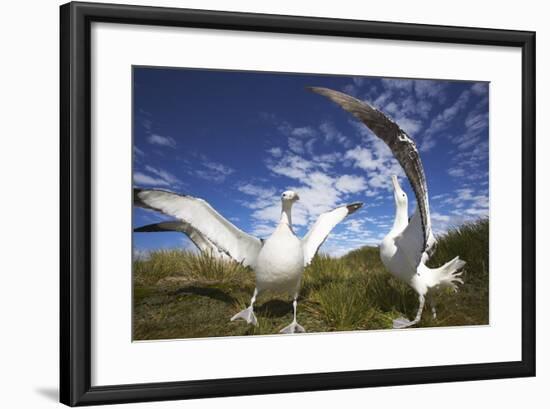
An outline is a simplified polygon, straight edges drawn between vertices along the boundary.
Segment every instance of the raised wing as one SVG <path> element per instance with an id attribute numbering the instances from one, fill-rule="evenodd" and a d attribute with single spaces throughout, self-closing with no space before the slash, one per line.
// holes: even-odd
<path id="1" fill-rule="evenodd" d="M 427 186 L 422 163 L 415 142 L 393 121 L 380 111 L 366 103 L 341 92 L 325 88 L 311 87 L 310 90 L 328 98 L 352 114 L 369 128 L 373 133 L 387 144 L 405 172 L 415 194 L 420 212 L 421 233 L 419 237 L 423 238 L 421 244 L 422 248 L 421 255 L 428 247 L 431 231 L 431 224 Z"/>
<path id="2" fill-rule="evenodd" d="M 423 243 L 421 239 L 423 234 L 421 219 L 420 214 L 417 207 L 407 226 L 405 228 L 400 235 L 395 237 L 395 243 L 399 250 L 403 252 L 411 266 L 411 267 L 416 268 L 419 264 L 421 260 L 427 260 L 428 256 L 425 251 Z"/>
<path id="3" fill-rule="evenodd" d="M 228 255 L 217 247 L 210 241 L 188 223 L 181 221 L 166 221 L 140 227 L 134 229 L 134 232 L 179 232 L 188 236 L 189 238 L 201 252 L 209 254 L 217 258 L 225 259 L 229 259 Z"/>
<path id="4" fill-rule="evenodd" d="M 204 200 L 190 196 L 182 195 L 167 191 L 152 189 L 140 189 L 134 188 L 134 205 L 155 210 L 176 218 L 186 223 L 215 246 L 219 250 L 227 254 L 230 258 L 247 266 L 253 265 L 262 246 L 261 240 L 242 231 L 225 219 Z"/>
<path id="5" fill-rule="evenodd" d="M 310 230 L 302 240 L 302 244 L 304 255 L 304 265 L 307 266 L 311 261 L 320 247 L 326 239 L 333 228 L 347 216 L 353 213 L 363 205 L 362 203 L 353 203 L 353 204 L 342 206 L 320 215 Z"/>

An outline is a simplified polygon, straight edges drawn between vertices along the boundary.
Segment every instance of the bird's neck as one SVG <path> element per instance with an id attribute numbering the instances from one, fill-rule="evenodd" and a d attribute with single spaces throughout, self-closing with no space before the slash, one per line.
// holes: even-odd
<path id="1" fill-rule="evenodd" d="M 292 227 L 292 223 L 291 214 L 292 203 L 288 203 L 284 202 L 282 206 L 282 209 L 281 216 L 279 224 L 285 224 L 289 226 L 290 227 Z"/>
<path id="2" fill-rule="evenodd" d="M 401 234 L 403 230 L 407 227 L 408 223 L 408 216 L 407 207 L 405 206 L 396 205 L 396 210 L 394 222 L 391 232 L 392 236 L 395 236 Z"/>

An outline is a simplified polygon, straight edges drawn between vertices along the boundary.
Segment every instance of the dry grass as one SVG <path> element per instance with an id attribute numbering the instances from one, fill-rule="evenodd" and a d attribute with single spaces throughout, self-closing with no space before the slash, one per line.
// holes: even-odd
<path id="1" fill-rule="evenodd" d="M 134 261 L 134 339 L 160 339 L 242 335 L 275 334 L 292 320 L 292 307 L 289 297 L 267 294 L 259 296 L 255 309 L 259 324 L 258 328 L 248 325 L 242 321 L 230 322 L 229 318 L 248 304 L 254 287 L 254 273 L 236 263 L 217 260 L 211 257 L 177 250 L 152 252 L 148 259 Z M 391 328 L 392 320 L 401 315 L 413 317 L 418 306 L 417 296 L 410 288 L 387 273 L 380 261 L 377 248 L 363 247 L 337 259 L 322 255 L 316 256 L 304 274 L 298 310 L 298 321 L 310 332 L 357 330 Z M 474 325 L 488 323 L 488 296 L 489 292 L 488 255 L 489 224 L 486 219 L 451 230 L 439 240 L 437 250 L 430 262 L 430 266 L 438 266 L 459 254 L 467 263 L 464 273 L 465 283 L 456 295 L 444 291 L 430 299 L 438 307 L 438 317 L 435 321 L 426 307 L 420 326 Z"/>

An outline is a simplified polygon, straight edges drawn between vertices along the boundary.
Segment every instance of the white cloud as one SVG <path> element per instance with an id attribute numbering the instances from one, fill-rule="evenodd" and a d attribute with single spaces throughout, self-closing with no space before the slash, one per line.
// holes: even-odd
<path id="1" fill-rule="evenodd" d="M 386 111 L 392 114 L 396 113 L 398 109 L 398 105 L 394 102 L 392 101 L 386 105 L 385 110 Z"/>
<path id="2" fill-rule="evenodd" d="M 394 158 L 389 149 L 381 140 L 383 146 L 378 143 L 370 145 L 373 149 L 364 148 L 359 146 L 347 151 L 345 157 L 353 161 L 353 166 L 367 171 L 368 185 L 375 190 L 380 189 L 391 190 L 391 176 L 395 174 L 399 176 L 403 174 L 402 168 Z M 387 153 L 389 150 L 389 156 Z"/>
<path id="3" fill-rule="evenodd" d="M 401 90 L 409 92 L 411 91 L 413 86 L 414 82 L 413 80 L 403 79 L 387 79 L 383 78 L 381 81 L 384 86 L 389 89 Z"/>
<path id="4" fill-rule="evenodd" d="M 436 117 L 432 123 L 431 127 L 434 132 L 448 127 L 450 122 L 455 118 L 460 111 L 464 109 L 470 97 L 470 91 L 463 91 L 454 103 L 449 107 L 445 109 Z"/>
<path id="5" fill-rule="evenodd" d="M 250 183 L 246 183 L 248 184 L 241 185 L 237 188 L 240 192 L 253 197 L 251 198 L 247 198 L 240 201 L 243 205 L 251 209 L 261 209 L 279 202 L 278 196 L 278 192 L 273 188 L 266 188 L 256 185 Z"/>
<path id="6" fill-rule="evenodd" d="M 476 144 L 480 141 L 482 134 L 488 127 L 488 112 L 485 111 L 486 106 L 482 104 L 468 113 L 464 122 L 465 132 L 458 136 L 451 138 L 452 143 L 456 145 L 459 150 L 464 150 Z"/>
<path id="7" fill-rule="evenodd" d="M 305 149 L 310 155 L 314 155 L 314 151 L 313 147 L 315 143 L 318 140 L 315 138 L 311 138 L 309 141 L 305 142 L 304 147 L 305 145 Z"/>
<path id="8" fill-rule="evenodd" d="M 290 150 L 298 154 L 304 153 L 304 145 L 302 141 L 294 137 L 289 137 L 288 140 L 288 145 Z"/>
<path id="9" fill-rule="evenodd" d="M 134 172 L 133 177 L 134 183 L 138 185 L 159 186 L 169 186 L 169 183 L 161 178 L 152 177 L 152 176 L 139 172 Z"/>
<path id="10" fill-rule="evenodd" d="M 445 96 L 444 89 L 448 86 L 444 81 L 426 80 L 415 80 L 415 93 L 418 99 L 424 99 L 428 98 L 433 99 L 437 99 L 442 104 L 445 100 Z"/>
<path id="11" fill-rule="evenodd" d="M 452 167 L 454 168 L 449 168 L 447 172 L 450 176 L 455 177 L 463 177 L 465 173 L 465 171 L 463 168 L 457 167 Z"/>
<path id="12" fill-rule="evenodd" d="M 428 118 L 430 111 L 431 113 L 432 106 L 433 105 L 428 102 L 424 101 L 417 101 L 416 104 L 416 109 L 418 114 L 424 118 Z"/>
<path id="13" fill-rule="evenodd" d="M 377 169 L 380 165 L 380 161 L 375 159 L 371 151 L 358 145 L 353 149 L 346 151 L 345 158 L 354 160 L 354 166 L 358 167 L 365 170 L 372 170 Z"/>
<path id="14" fill-rule="evenodd" d="M 181 181 L 171 173 L 164 170 L 147 165 L 145 168 L 148 172 L 153 174 L 159 177 L 166 182 L 171 185 L 177 185 L 181 183 Z"/>
<path id="15" fill-rule="evenodd" d="M 395 120 L 402 129 L 408 134 L 414 136 L 421 128 L 422 130 L 422 121 L 413 119 L 402 116 L 403 117 L 397 117 Z"/>
<path id="16" fill-rule="evenodd" d="M 285 136 L 303 137 L 308 137 L 316 135 L 315 129 L 309 126 L 295 127 L 290 123 L 286 121 L 279 121 L 276 125 L 277 129 Z"/>
<path id="17" fill-rule="evenodd" d="M 306 177 L 307 172 L 313 167 L 313 163 L 293 153 L 289 153 L 284 156 L 276 161 L 268 160 L 267 167 L 273 172 L 280 175 L 286 176 L 293 179 L 302 179 Z"/>
<path id="18" fill-rule="evenodd" d="M 429 151 L 436 146 L 436 141 L 433 136 L 434 135 L 425 135 L 422 139 L 422 141 L 418 149 L 422 152 L 427 152 Z"/>
<path id="19" fill-rule="evenodd" d="M 203 162 L 203 166 L 215 172 L 217 172 L 225 176 L 232 174 L 234 171 L 233 169 L 222 164 L 211 161 Z"/>
<path id="20" fill-rule="evenodd" d="M 272 156 L 277 157 L 281 157 L 282 155 L 282 149 L 278 147 L 274 147 L 268 150 L 268 151 Z"/>
<path id="21" fill-rule="evenodd" d="M 350 219 L 344 222 L 345 228 L 346 226 L 346 231 L 352 232 L 355 233 L 362 233 L 365 229 L 364 225 L 363 224 L 363 220 L 359 219 L 355 218 L 357 219 Z"/>
<path id="22" fill-rule="evenodd" d="M 468 131 L 480 131 L 486 129 L 488 126 L 488 112 L 481 113 L 476 110 L 470 112 L 467 116 L 465 120 L 465 125 Z"/>
<path id="23" fill-rule="evenodd" d="M 158 168 L 148 165 L 146 165 L 144 170 L 140 171 L 135 171 L 133 177 L 134 183 L 143 185 L 154 186 L 163 186 L 175 188 L 181 186 L 182 182 L 175 176 L 169 172 L 162 169 Z"/>
<path id="24" fill-rule="evenodd" d="M 359 87 L 363 85 L 365 81 L 365 79 L 361 77 L 352 77 L 353 84 Z"/>
<path id="25" fill-rule="evenodd" d="M 358 91 L 358 87 L 353 84 L 346 84 L 342 89 L 343 92 L 349 95 L 356 96 L 357 96 Z"/>
<path id="26" fill-rule="evenodd" d="M 339 177 L 336 181 L 335 186 L 338 190 L 344 193 L 356 193 L 367 189 L 367 184 L 365 179 L 361 176 L 348 175 L 344 175 Z"/>
<path id="27" fill-rule="evenodd" d="M 202 167 L 202 169 L 195 169 L 188 172 L 192 174 L 205 180 L 210 181 L 216 183 L 221 183 L 225 181 L 228 176 L 234 173 L 234 169 L 220 163 L 213 161 L 209 159 L 204 155 L 200 155 L 201 160 L 200 164 Z"/>
<path id="28" fill-rule="evenodd" d="M 446 108 L 441 112 L 431 121 L 430 126 L 426 129 L 420 149 L 421 151 L 425 152 L 430 150 L 437 145 L 434 135 L 450 127 L 451 123 L 455 120 L 456 117 L 466 106 L 471 94 L 470 91 L 467 90 L 462 92 L 452 105 Z"/>
<path id="29" fill-rule="evenodd" d="M 442 193 L 444 194 L 439 194 L 432 196 L 431 195 L 431 199 L 435 200 L 439 200 L 447 198 L 450 195 L 447 193 Z"/>
<path id="30" fill-rule="evenodd" d="M 377 96 L 375 100 L 372 103 L 375 107 L 380 109 L 381 107 L 385 105 L 392 96 L 393 95 L 391 91 L 385 91 Z"/>
<path id="31" fill-rule="evenodd" d="M 436 212 L 432 212 L 431 215 L 431 220 L 437 222 L 449 222 L 451 218 L 450 216 L 441 214 Z"/>
<path id="32" fill-rule="evenodd" d="M 176 147 L 176 141 L 171 137 L 167 136 L 163 136 L 156 134 L 152 134 L 147 137 L 147 141 L 152 144 L 162 146 L 174 148 Z"/>
<path id="33" fill-rule="evenodd" d="M 311 136 L 315 135 L 315 131 L 313 128 L 305 126 L 306 127 L 300 127 L 294 128 L 290 130 L 291 135 L 300 137 Z"/>
<path id="34" fill-rule="evenodd" d="M 254 196 L 265 197 L 270 197 L 276 194 L 276 192 L 274 188 L 266 188 L 249 183 L 246 184 L 242 185 L 241 184 L 238 188 L 239 191 L 248 195 Z"/>
<path id="35" fill-rule="evenodd" d="M 333 124 L 328 122 L 323 122 L 319 127 L 320 130 L 324 138 L 327 143 L 335 141 L 346 147 L 348 147 L 351 143 L 347 137 L 342 133 L 338 130 L 337 130 Z"/>
<path id="36" fill-rule="evenodd" d="M 477 82 L 479 83 L 475 83 L 471 88 L 471 91 L 475 93 L 477 95 L 485 95 L 488 93 L 488 89 L 489 85 L 488 83 L 481 82 Z"/>
<path id="37" fill-rule="evenodd" d="M 473 207 L 465 210 L 466 214 L 478 217 L 484 217 L 488 216 L 488 209 L 484 208 L 482 208 Z"/>

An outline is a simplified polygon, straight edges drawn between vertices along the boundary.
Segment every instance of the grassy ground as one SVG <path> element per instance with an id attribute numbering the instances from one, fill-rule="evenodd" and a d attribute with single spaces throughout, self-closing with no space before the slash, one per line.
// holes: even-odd
<path id="1" fill-rule="evenodd" d="M 220 261 L 204 255 L 197 255 L 177 250 L 153 252 L 148 259 L 134 261 L 134 308 L 133 339 L 138 340 L 205 337 L 239 335 L 274 334 L 292 321 L 292 304 L 287 295 L 261 294 L 254 308 L 260 325 L 254 327 L 242 321 L 230 322 L 230 317 L 247 306 L 254 288 L 254 275 L 252 271 L 237 264 Z M 393 319 L 403 315 L 412 319 L 418 306 L 417 296 L 408 286 L 393 278 L 381 264 L 377 247 L 363 247 L 337 259 L 322 255 L 316 256 L 304 274 L 298 308 L 298 321 L 309 332 L 380 329 L 391 328 Z M 455 228 L 439 238 L 437 250 L 430 262 L 430 267 L 438 266 L 458 255 L 467 262 L 463 276 L 465 283 L 457 293 L 441 292 L 431 298 L 438 311 L 437 319 L 432 318 L 428 303 L 419 326 L 423 327 L 488 324 L 488 294 L 489 290 L 488 255 L 489 223 L 485 220 Z"/>

